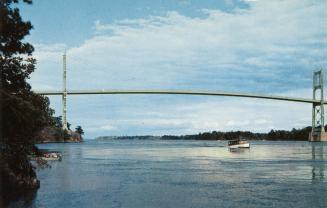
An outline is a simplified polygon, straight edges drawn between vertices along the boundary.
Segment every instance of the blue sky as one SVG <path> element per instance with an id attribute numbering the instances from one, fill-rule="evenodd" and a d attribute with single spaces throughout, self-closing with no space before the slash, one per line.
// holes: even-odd
<path id="1" fill-rule="evenodd" d="M 65 1 L 35 0 L 33 5 L 21 6 L 22 16 L 33 23 L 34 29 L 26 39 L 35 46 L 34 56 L 38 59 L 37 68 L 30 80 L 33 89 L 61 89 L 62 53 L 67 50 L 68 80 L 68 89 L 193 89 L 246 92 L 311 97 L 312 71 L 319 67 L 326 67 L 327 43 L 327 1 L 291 0 L 284 1 L 252 0 L 231 0 L 191 1 L 187 0 L 147 1 Z M 215 130 L 247 130 L 265 132 L 273 128 L 280 129 L 300 128 L 311 124 L 311 106 L 307 104 L 287 103 L 282 102 L 236 98 L 151 95 L 96 95 L 92 96 L 68 96 L 68 119 L 73 126 L 82 125 L 86 132 L 86 137 L 91 138 L 101 135 L 189 134 Z M 51 104 L 58 116 L 61 112 L 61 97 L 51 97 Z"/>

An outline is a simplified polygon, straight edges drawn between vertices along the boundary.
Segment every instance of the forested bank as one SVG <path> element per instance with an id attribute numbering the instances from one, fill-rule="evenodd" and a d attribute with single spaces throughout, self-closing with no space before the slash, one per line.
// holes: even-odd
<path id="1" fill-rule="evenodd" d="M 46 127 L 56 128 L 56 123 L 54 115 L 54 110 L 49 107 L 50 102 L 47 97 L 35 94 L 31 89 L 30 85 L 27 81 L 32 73 L 35 69 L 36 60 L 32 55 L 34 48 L 31 44 L 25 41 L 25 36 L 29 35 L 30 31 L 33 27 L 31 22 L 23 20 L 20 14 L 18 7 L 19 3 L 32 4 L 32 0 L 0 0 L 0 64 L 1 68 L 0 81 L 0 152 L 0 207 L 4 207 L 12 200 L 19 198 L 34 195 L 40 184 L 36 174 L 35 168 L 29 160 L 29 156 L 37 151 L 35 144 L 37 135 Z"/>
<path id="2" fill-rule="evenodd" d="M 251 140 L 304 140 L 302 141 L 308 140 L 309 133 L 311 132 L 311 127 L 304 127 L 306 128 L 298 129 L 293 129 L 289 131 L 285 130 L 271 130 L 270 132 L 266 133 L 255 133 L 248 131 L 236 131 L 224 132 L 218 131 L 206 132 L 193 135 L 188 135 L 176 136 L 166 135 L 161 137 L 161 139 L 175 139 L 198 140 L 229 140 L 241 138 Z"/>
<path id="3" fill-rule="evenodd" d="M 1 26 L 0 35 L 0 43 L 1 85 L 0 92 L 1 97 L 0 101 L 1 113 L 1 154 L 0 161 L 1 187 L 0 194 L 1 198 L 0 205 L 3 207 L 12 199 L 25 195 L 30 192 L 35 192 L 38 188 L 40 184 L 37 178 L 35 169 L 27 157 L 35 150 L 34 141 L 35 136 L 43 127 L 53 125 L 52 117 L 54 110 L 49 107 L 49 98 L 32 93 L 30 84 L 26 81 L 30 78 L 30 75 L 35 69 L 36 60 L 31 56 L 34 49 L 31 44 L 23 41 L 26 35 L 29 35 L 30 31 L 33 27 L 31 22 L 22 20 L 17 4 L 20 2 L 31 4 L 32 0 L 4 0 L 0 2 L 0 22 Z"/>
<path id="4" fill-rule="evenodd" d="M 175 135 L 153 136 L 149 135 L 145 136 L 105 136 L 97 137 L 96 140 L 102 141 L 106 140 L 115 139 L 143 139 L 141 140 L 150 139 L 176 140 L 228 140 L 237 139 L 241 138 L 251 140 L 292 140 L 307 141 L 311 131 L 311 127 L 304 127 L 306 128 L 297 129 L 293 128 L 293 129 L 289 131 L 285 130 L 272 130 L 267 133 L 255 133 L 248 131 L 232 131 L 226 132 L 218 131 L 206 132 L 197 134 L 189 135 Z M 325 125 L 325 130 L 327 127 Z"/>

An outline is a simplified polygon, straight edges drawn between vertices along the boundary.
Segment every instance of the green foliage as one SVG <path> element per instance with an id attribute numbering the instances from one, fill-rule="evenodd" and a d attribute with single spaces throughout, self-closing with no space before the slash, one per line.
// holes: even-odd
<path id="1" fill-rule="evenodd" d="M 66 130 L 63 130 L 64 141 L 69 138 L 71 137 L 71 136 L 68 130 L 64 129 Z"/>
<path id="2" fill-rule="evenodd" d="M 75 128 L 75 132 L 79 133 L 80 135 L 84 135 L 84 132 L 81 126 L 80 125 Z"/>
<path id="3" fill-rule="evenodd" d="M 267 139 L 270 140 L 308 140 L 309 134 L 311 131 L 311 127 L 306 127 L 301 129 L 297 129 L 293 128 L 291 131 L 279 130 L 271 130 L 267 135 Z"/>
<path id="4" fill-rule="evenodd" d="M 25 36 L 29 34 L 29 32 L 33 27 L 29 21 L 24 22 L 21 17 L 18 8 L 12 8 L 13 3 L 18 3 L 20 0 L 1 0 L 0 3 L 0 33 L 0 50 L 3 56 L 11 56 L 15 54 L 26 54 L 31 55 L 34 49 L 31 44 L 22 42 Z M 23 2 L 30 4 L 33 2 L 30 0 L 24 0 Z"/>
<path id="5" fill-rule="evenodd" d="M 54 112 L 49 106 L 49 98 L 35 94 L 31 91 L 31 87 L 27 82 L 35 68 L 36 60 L 30 56 L 34 49 L 32 45 L 23 41 L 25 37 L 33 27 L 29 21 L 23 21 L 20 15 L 19 10 L 16 6 L 17 0 L 0 0 L 0 64 L 1 68 L 0 81 L 0 109 L 1 117 L 0 121 L 1 133 L 1 165 L 1 173 L 5 165 L 10 171 L 20 175 L 32 178 L 36 177 L 34 170 L 27 157 L 34 148 L 34 137 L 44 126 L 53 125 L 52 116 Z M 12 187 L 6 179 L 0 177 L 0 180 L 4 181 L 8 182 L 6 194 L 10 193 L 10 187 L 15 192 L 19 193 L 19 189 Z M 26 3 L 31 4 L 32 0 L 22 0 Z"/>
<path id="6" fill-rule="evenodd" d="M 55 127 L 62 128 L 63 127 L 62 124 L 62 116 L 57 116 L 59 117 L 53 117 L 53 120 Z"/>
<path id="7" fill-rule="evenodd" d="M 309 134 L 311 131 L 311 127 L 304 127 L 306 128 L 298 129 L 294 129 L 294 127 L 291 131 L 281 130 L 272 130 L 268 133 L 254 133 L 247 131 L 242 131 L 220 132 L 216 132 L 218 131 L 200 133 L 196 135 L 190 135 L 176 136 L 166 135 L 161 138 L 164 139 L 175 139 L 198 140 L 229 140 L 241 138 L 252 140 L 264 140 L 262 139 L 271 140 L 304 140 L 304 141 L 308 140 Z M 325 128 L 326 130 L 326 125 Z"/>
<path id="8" fill-rule="evenodd" d="M 53 122 L 55 127 L 62 128 L 63 127 L 62 120 L 62 116 L 57 116 L 59 117 L 52 117 Z M 70 130 L 71 125 L 68 121 L 67 124 L 67 128 Z"/>
<path id="9" fill-rule="evenodd" d="M 51 117 L 54 112 L 49 106 L 49 98 L 34 94 L 31 90 L 31 86 L 25 81 L 30 78 L 30 74 L 34 71 L 36 60 L 30 56 L 34 48 L 28 43 L 21 42 L 25 35 L 29 34 L 29 31 L 32 27 L 30 22 L 24 22 L 20 17 L 18 8 L 12 8 L 11 3 L 16 3 L 19 1 L 1 1 L 0 7 L 3 30 L 0 30 L 1 52 L 0 60 L 1 70 L 1 109 L 2 121 L 1 125 L 2 133 L 2 142 L 5 146 L 4 153 L 11 154 L 20 152 L 23 158 L 33 146 L 33 141 L 35 134 L 45 126 L 53 123 Z M 10 165 L 14 170 L 17 163 L 21 162 L 19 156 L 16 160 L 10 160 Z M 28 54 L 21 57 L 17 54 Z M 30 3 L 30 1 L 24 1 Z"/>

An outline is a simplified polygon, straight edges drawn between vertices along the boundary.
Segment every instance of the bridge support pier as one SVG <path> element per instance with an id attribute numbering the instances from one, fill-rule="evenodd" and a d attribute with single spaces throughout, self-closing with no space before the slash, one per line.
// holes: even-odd
<path id="1" fill-rule="evenodd" d="M 319 142 L 323 141 L 327 142 L 327 132 L 311 132 L 309 136 L 309 141 L 312 142 Z"/>
<path id="2" fill-rule="evenodd" d="M 317 96 L 317 92 L 320 100 L 320 102 L 318 103 L 313 103 L 312 110 L 312 130 L 309 136 L 309 141 L 313 142 L 326 141 L 327 141 L 327 132 L 325 132 L 324 121 L 324 98 L 323 85 L 324 81 L 323 72 L 320 68 L 320 70 L 314 72 L 313 79 L 313 98 L 315 101 Z"/>
<path id="3" fill-rule="evenodd" d="M 66 75 L 67 71 L 66 66 L 66 52 L 63 56 L 63 86 L 62 103 L 62 117 L 63 115 L 62 122 L 63 130 L 68 130 L 67 119 L 67 96 L 66 79 Z"/>

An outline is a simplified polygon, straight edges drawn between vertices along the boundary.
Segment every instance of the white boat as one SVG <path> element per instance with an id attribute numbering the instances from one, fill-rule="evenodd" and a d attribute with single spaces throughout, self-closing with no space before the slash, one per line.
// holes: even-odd
<path id="1" fill-rule="evenodd" d="M 48 161 L 57 160 L 61 161 L 62 156 L 61 155 L 61 154 L 54 152 L 49 152 L 51 153 L 47 153 L 43 154 L 43 156 L 41 158 Z"/>
<path id="2" fill-rule="evenodd" d="M 39 157 L 42 159 L 48 161 L 61 161 L 61 157 Z"/>
<path id="3" fill-rule="evenodd" d="M 248 141 L 244 140 L 232 140 L 228 142 L 228 147 L 231 148 L 250 148 L 250 145 Z"/>
<path id="4" fill-rule="evenodd" d="M 60 153 L 52 152 L 50 153 L 45 153 L 40 156 L 35 156 L 30 158 L 31 160 L 36 161 L 40 159 L 42 160 L 49 161 L 61 161 L 62 159 L 62 155 Z"/>

